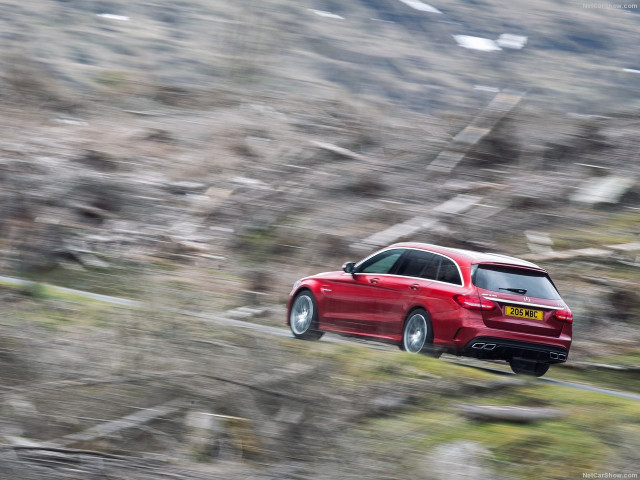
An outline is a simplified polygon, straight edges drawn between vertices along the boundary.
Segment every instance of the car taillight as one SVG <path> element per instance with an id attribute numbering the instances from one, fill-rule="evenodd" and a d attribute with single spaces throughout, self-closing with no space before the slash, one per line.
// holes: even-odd
<path id="1" fill-rule="evenodd" d="M 494 302 L 477 296 L 469 295 L 457 295 L 453 297 L 456 302 L 464 308 L 471 310 L 492 310 L 495 306 Z"/>
<path id="2" fill-rule="evenodd" d="M 565 309 L 561 310 L 557 310 L 555 313 L 555 317 L 562 322 L 571 323 L 573 322 L 573 317 L 572 312 L 568 309 Z"/>

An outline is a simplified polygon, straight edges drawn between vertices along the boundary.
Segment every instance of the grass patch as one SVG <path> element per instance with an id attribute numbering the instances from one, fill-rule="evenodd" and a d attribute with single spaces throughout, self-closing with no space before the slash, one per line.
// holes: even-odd
<path id="1" fill-rule="evenodd" d="M 588 229 L 583 229 L 563 230 L 556 235 L 552 230 L 551 237 L 554 242 L 554 249 L 558 250 L 584 248 L 627 243 L 633 242 L 637 240 L 638 226 L 640 219 L 640 214 L 636 212 L 623 212 L 616 214 L 609 214 L 603 217 L 601 221 L 595 223 L 593 227 Z"/>
<path id="2" fill-rule="evenodd" d="M 17 293 L 23 294 L 35 300 L 39 300 L 43 301 L 49 299 L 66 301 L 72 303 L 88 305 L 94 305 L 103 304 L 103 301 L 91 298 L 79 293 L 66 290 L 57 286 L 44 283 L 35 282 L 23 285 L 21 285 L 8 281 L 0 281 L 0 285 L 9 290 L 12 290 Z"/>
<path id="3" fill-rule="evenodd" d="M 128 266 L 116 267 L 112 266 L 98 272 L 80 269 L 73 271 L 60 267 L 48 272 L 33 274 L 24 274 L 24 278 L 37 282 L 51 284 L 74 289 L 90 291 L 94 293 L 115 296 L 122 296 L 128 298 L 134 298 L 140 296 L 144 291 L 143 287 L 145 282 L 140 281 L 143 275 L 136 266 Z"/>
<path id="4" fill-rule="evenodd" d="M 621 435 L 640 433 L 640 403 L 596 393 L 580 391 L 570 388 L 532 384 L 527 386 L 511 389 L 502 393 L 463 400 L 467 403 L 497 405 L 547 406 L 566 411 L 566 418 L 529 424 L 516 424 L 504 422 L 478 422 L 465 419 L 457 413 L 453 398 L 442 398 L 427 411 L 415 409 L 398 416 L 374 419 L 361 426 L 358 431 L 358 436 L 374 440 L 377 454 L 397 457 L 410 470 L 417 470 L 416 464 L 406 460 L 407 456 L 422 457 L 437 446 L 461 440 L 477 442 L 491 451 L 490 467 L 505 478 L 532 479 L 581 478 L 583 472 L 604 470 L 616 458 L 615 448 L 620 442 Z"/>
<path id="5" fill-rule="evenodd" d="M 107 304 L 100 301 L 88 299 L 71 294 L 67 295 L 63 291 L 60 296 L 56 290 L 52 290 L 53 294 L 49 295 L 43 300 L 30 300 L 14 304 L 12 309 L 7 312 L 6 318 L 21 326 L 31 322 L 58 331 L 86 327 L 95 327 L 105 329 L 120 328 L 123 324 L 130 323 L 129 319 L 136 316 L 142 317 L 146 314 L 146 310 Z M 149 322 L 147 327 L 141 328 L 161 329 L 164 324 L 155 325 L 159 322 Z"/>
<path id="6" fill-rule="evenodd" d="M 592 358 L 591 361 L 599 363 L 612 364 L 630 366 L 640 366 L 640 349 L 631 348 L 631 349 L 619 350 L 624 353 L 614 355 L 598 356 Z"/>
<path id="7" fill-rule="evenodd" d="M 640 371 L 621 371 L 606 369 L 592 368 L 581 370 L 568 367 L 556 366 L 553 371 L 552 378 L 600 387 L 640 394 Z M 612 362 L 618 365 L 618 361 Z"/>
<path id="8" fill-rule="evenodd" d="M 313 348 L 309 348 L 309 343 L 291 339 L 283 339 L 289 349 L 302 359 L 307 358 L 311 360 L 319 357 L 331 361 L 335 367 L 333 381 L 338 384 L 361 385 L 399 381 L 403 379 L 433 379 L 462 384 L 488 380 L 495 377 L 484 371 L 468 368 L 432 358 L 426 355 L 417 355 L 400 352 L 391 347 L 387 350 L 369 348 L 361 345 L 339 344 L 321 341 L 313 343 Z"/>
<path id="9" fill-rule="evenodd" d="M 601 248 L 605 246 L 635 242 L 640 231 L 638 227 L 640 223 L 640 212 L 621 212 L 620 213 L 594 214 L 593 220 L 583 226 L 558 230 L 550 229 L 548 234 L 553 241 L 552 248 L 557 251 L 591 248 Z M 501 244 L 507 246 L 512 252 L 527 252 L 526 237 L 522 236 L 512 236 L 501 238 Z M 635 274 L 637 279 L 637 270 Z"/>

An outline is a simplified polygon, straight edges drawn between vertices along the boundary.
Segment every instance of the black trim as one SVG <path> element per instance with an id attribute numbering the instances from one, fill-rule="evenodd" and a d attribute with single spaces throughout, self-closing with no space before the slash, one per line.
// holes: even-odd
<path id="1" fill-rule="evenodd" d="M 509 361 L 514 358 L 546 363 L 564 363 L 568 357 L 568 352 L 565 348 L 545 344 L 521 341 L 490 337 L 476 337 L 467 343 L 460 355 L 471 356 L 483 359 L 500 359 Z M 479 343 L 494 345 L 496 347 L 490 350 L 473 348 L 473 345 Z"/>

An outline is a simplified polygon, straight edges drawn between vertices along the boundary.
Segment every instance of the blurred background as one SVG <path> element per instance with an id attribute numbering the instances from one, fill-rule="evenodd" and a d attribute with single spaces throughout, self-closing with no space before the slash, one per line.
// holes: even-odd
<path id="1" fill-rule="evenodd" d="M 4 314 L 0 326 L 0 477 L 9 479 L 166 478 L 425 478 L 579 478 L 592 473 L 640 474 L 640 292 L 640 66 L 635 45 L 640 19 L 638 6 L 576 2 L 470 0 L 427 4 L 417 0 L 184 0 L 168 2 L 149 0 L 6 0 L 0 16 L 0 293 Z M 334 337 L 314 344 L 292 340 L 284 326 L 285 304 L 292 283 L 302 276 L 339 268 L 395 241 L 410 240 L 519 256 L 547 268 L 574 314 L 574 344 L 568 364 L 551 368 L 546 382 L 478 370 L 450 355 L 438 360 L 401 353 L 392 348 Z M 551 417 L 510 419 L 468 415 L 468 404 L 548 409 Z M 578 389 L 579 385 L 615 390 L 618 394 Z"/>

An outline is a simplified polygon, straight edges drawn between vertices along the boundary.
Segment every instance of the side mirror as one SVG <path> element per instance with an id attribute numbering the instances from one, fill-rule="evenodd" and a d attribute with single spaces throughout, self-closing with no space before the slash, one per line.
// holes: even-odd
<path id="1" fill-rule="evenodd" d="M 352 274 L 354 273 L 355 262 L 347 262 L 343 264 L 342 269 L 343 271 L 347 273 Z"/>

